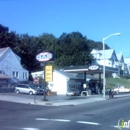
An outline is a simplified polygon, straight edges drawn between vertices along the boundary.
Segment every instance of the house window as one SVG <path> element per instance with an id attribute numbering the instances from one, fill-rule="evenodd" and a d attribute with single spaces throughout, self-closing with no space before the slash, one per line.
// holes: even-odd
<path id="1" fill-rule="evenodd" d="M 13 76 L 14 78 L 18 78 L 19 80 L 19 72 L 13 71 Z"/>
<path id="2" fill-rule="evenodd" d="M 15 71 L 13 71 L 13 77 L 15 77 Z"/>
<path id="3" fill-rule="evenodd" d="M 23 72 L 23 79 L 27 79 L 28 77 L 28 76 L 27 72 Z"/>
<path id="4" fill-rule="evenodd" d="M 0 74 L 4 74 L 4 71 L 2 70 L 0 70 Z"/>
<path id="5" fill-rule="evenodd" d="M 20 77 L 19 76 L 19 73 L 17 71 L 16 73 L 16 78 Z"/>

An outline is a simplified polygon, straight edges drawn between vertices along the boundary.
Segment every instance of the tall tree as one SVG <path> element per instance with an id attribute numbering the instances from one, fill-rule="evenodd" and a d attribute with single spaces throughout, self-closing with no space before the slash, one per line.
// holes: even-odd
<path id="1" fill-rule="evenodd" d="M 77 32 L 73 32 L 69 34 L 67 34 L 63 33 L 58 40 L 57 44 L 57 48 L 56 53 L 57 51 L 56 58 L 56 62 L 55 60 L 57 67 L 61 67 L 75 65 L 87 65 L 91 63 L 91 59 L 90 52 L 89 48 L 87 44 L 87 38 L 82 35 L 81 33 Z"/>
<path id="2" fill-rule="evenodd" d="M 10 33 L 8 27 L 6 27 L 0 24 L 0 48 L 7 47 L 11 47 L 12 50 L 21 57 L 22 65 L 24 67 L 30 71 L 36 71 L 41 69 L 41 68 L 40 64 L 36 61 L 36 56 L 39 52 L 44 51 L 54 51 L 55 53 L 55 62 L 50 63 L 52 64 L 57 68 L 61 68 L 66 66 L 77 65 L 89 65 L 91 62 L 92 58 L 90 54 L 90 53 L 93 48 L 101 50 L 102 48 L 102 43 L 100 42 L 96 42 L 92 40 L 88 39 L 79 32 L 74 32 L 67 34 L 68 33 L 64 33 L 58 38 L 57 38 L 52 34 L 43 33 L 42 35 L 36 37 L 34 36 L 30 36 L 27 34 L 22 34 L 20 35 L 15 32 L 11 31 Z M 109 48 L 106 44 L 105 47 L 107 49 Z"/>
<path id="3" fill-rule="evenodd" d="M 0 24 L 0 33 L 4 32 L 8 32 L 9 31 L 8 27 L 6 27 Z"/>

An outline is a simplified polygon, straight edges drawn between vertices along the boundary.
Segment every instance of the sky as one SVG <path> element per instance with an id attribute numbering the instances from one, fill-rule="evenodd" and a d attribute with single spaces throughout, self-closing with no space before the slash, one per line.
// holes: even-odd
<path id="1" fill-rule="evenodd" d="M 122 35 L 118 36 L 113 35 L 106 39 L 105 42 L 108 46 L 114 49 L 117 54 L 122 53 L 124 58 L 130 56 L 130 47 L 129 49 L 130 43 L 130 0 L 0 0 L 0 24 L 10 28 L 9 29 L 10 31 L 14 31 L 19 34 L 24 34 L 28 33 L 31 36 L 38 36 L 44 33 L 52 34 L 57 38 L 61 36 L 65 31 L 65 33 L 80 32 L 84 36 L 85 36 L 89 39 L 99 42 L 98 41 L 102 42 L 104 38 L 112 34 L 119 33 Z"/>

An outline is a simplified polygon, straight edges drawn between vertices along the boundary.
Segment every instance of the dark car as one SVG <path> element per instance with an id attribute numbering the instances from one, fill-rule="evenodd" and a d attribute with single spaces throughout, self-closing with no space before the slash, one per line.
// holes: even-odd
<path id="1" fill-rule="evenodd" d="M 40 95 L 44 95 L 44 90 L 46 94 L 47 95 L 49 91 L 50 91 L 48 87 L 44 88 L 44 86 L 43 85 L 35 84 L 36 85 L 32 85 L 37 89 L 37 94 Z"/>

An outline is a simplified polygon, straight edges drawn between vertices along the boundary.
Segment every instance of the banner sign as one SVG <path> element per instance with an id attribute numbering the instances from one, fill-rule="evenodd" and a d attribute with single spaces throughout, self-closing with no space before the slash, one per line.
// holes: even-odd
<path id="1" fill-rule="evenodd" d="M 45 82 L 52 82 L 53 80 L 53 74 L 52 65 L 46 65 L 45 68 Z"/>
<path id="2" fill-rule="evenodd" d="M 54 59 L 54 53 L 52 52 L 42 52 L 37 55 L 36 56 L 36 60 L 40 62 L 53 61 Z"/>
<path id="3" fill-rule="evenodd" d="M 99 68 L 99 66 L 95 65 L 93 65 L 89 67 L 89 70 L 98 70 Z"/>

